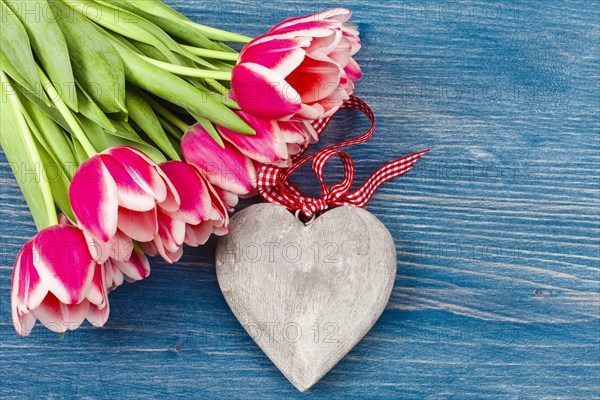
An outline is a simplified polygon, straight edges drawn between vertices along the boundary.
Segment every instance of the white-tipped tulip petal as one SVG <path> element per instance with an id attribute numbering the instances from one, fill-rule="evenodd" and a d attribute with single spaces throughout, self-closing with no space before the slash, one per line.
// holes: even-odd
<path id="1" fill-rule="evenodd" d="M 75 227 L 57 225 L 44 229 L 38 233 L 33 242 L 34 265 L 43 283 L 63 304 L 76 304 L 83 300 L 86 296 L 92 280 L 96 263 L 93 259 L 89 251 L 87 242 L 81 230 Z"/>
<path id="2" fill-rule="evenodd" d="M 85 300 L 78 304 L 65 304 L 51 293 L 49 293 L 41 304 L 33 312 L 39 321 L 48 329 L 54 332 L 63 333 L 69 330 L 74 330 L 78 328 L 86 317 L 89 309 L 89 301 Z"/>
<path id="3" fill-rule="evenodd" d="M 83 163 L 76 172 L 70 185 L 69 194 L 71 205 L 79 225 L 102 242 L 106 242 L 116 233 L 118 214 L 118 204 L 117 185 L 102 161 L 99 157 L 92 157 Z"/>

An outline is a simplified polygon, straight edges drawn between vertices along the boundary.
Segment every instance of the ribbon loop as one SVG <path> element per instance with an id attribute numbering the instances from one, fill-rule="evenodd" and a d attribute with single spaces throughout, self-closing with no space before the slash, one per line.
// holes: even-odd
<path id="1" fill-rule="evenodd" d="M 312 161 L 312 170 L 320 182 L 321 188 L 322 199 L 329 203 L 335 201 L 349 190 L 353 182 L 354 176 L 354 162 L 348 153 L 339 150 L 331 149 L 325 149 L 325 150 L 316 154 Z M 344 170 L 344 175 L 342 181 L 330 187 L 327 186 L 324 177 L 324 168 L 328 161 L 336 155 L 341 159 Z"/>
<path id="2" fill-rule="evenodd" d="M 351 205 L 363 208 L 370 200 L 378 188 L 384 183 L 409 171 L 421 156 L 430 150 L 421 151 L 385 164 L 379 168 L 355 191 L 348 193 L 353 183 L 354 177 L 354 162 L 349 154 L 337 149 L 366 142 L 373 136 L 375 129 L 375 118 L 372 110 L 365 102 L 352 95 L 341 108 L 361 110 L 371 120 L 371 128 L 358 137 L 345 140 L 309 155 L 304 155 L 310 146 L 308 144 L 297 155 L 292 158 L 292 166 L 287 168 L 281 168 L 271 165 L 264 165 L 260 167 L 257 181 L 259 193 L 266 201 L 284 206 L 291 211 L 299 211 L 308 218 L 333 206 Z M 321 186 L 321 198 L 317 198 L 303 195 L 298 188 L 289 182 L 289 177 L 300 167 L 312 159 L 311 167 Z M 328 161 L 336 155 L 341 159 L 344 170 L 343 180 L 329 187 L 325 184 L 324 169 Z M 312 123 L 319 137 L 325 129 L 333 116 Z"/>

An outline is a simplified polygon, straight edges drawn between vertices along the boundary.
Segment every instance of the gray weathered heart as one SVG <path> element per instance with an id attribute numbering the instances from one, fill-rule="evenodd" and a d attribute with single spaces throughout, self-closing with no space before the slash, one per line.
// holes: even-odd
<path id="1" fill-rule="evenodd" d="M 319 380 L 356 345 L 375 323 L 386 306 L 395 280 L 396 266 L 395 245 L 389 232 L 375 216 L 360 208 L 345 206 L 328 211 L 306 226 L 281 206 L 264 203 L 246 208 L 232 217 L 230 233 L 218 241 L 216 265 L 218 281 L 224 296 L 234 314 L 252 338 L 296 388 L 304 392 Z"/>

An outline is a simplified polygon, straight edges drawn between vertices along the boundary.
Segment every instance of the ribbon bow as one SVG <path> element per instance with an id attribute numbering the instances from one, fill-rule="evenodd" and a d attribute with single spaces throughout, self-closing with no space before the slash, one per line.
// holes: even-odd
<path id="1" fill-rule="evenodd" d="M 420 157 L 429 150 L 421 151 L 385 164 L 379 168 L 357 189 L 348 194 L 354 180 L 354 162 L 349 154 L 337 149 L 366 142 L 373 136 L 375 129 L 375 119 L 373 111 L 366 103 L 357 97 L 352 96 L 343 104 L 342 109 L 354 109 L 362 111 L 371 121 L 371 128 L 359 137 L 349 139 L 316 152 L 309 155 L 304 155 L 308 149 L 308 145 L 292 159 L 292 165 L 286 168 L 282 168 L 271 165 L 264 165 L 260 168 L 257 181 L 258 191 L 265 201 L 281 205 L 291 211 L 299 210 L 305 217 L 310 219 L 316 214 L 333 206 L 352 205 L 358 207 L 364 207 L 370 200 L 377 189 L 384 183 L 409 171 Z M 311 167 L 321 186 L 321 197 L 304 196 L 288 179 L 295 171 L 311 159 Z M 323 174 L 324 168 L 328 161 L 334 156 L 338 156 L 342 162 L 344 173 L 342 181 L 329 187 L 325 182 Z M 314 122 L 313 126 L 319 135 L 323 132 L 334 115 Z"/>

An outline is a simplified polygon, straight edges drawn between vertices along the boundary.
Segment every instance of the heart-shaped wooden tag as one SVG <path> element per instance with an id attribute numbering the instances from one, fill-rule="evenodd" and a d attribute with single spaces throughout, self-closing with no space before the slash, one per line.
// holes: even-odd
<path id="1" fill-rule="evenodd" d="M 375 323 L 385 308 L 393 287 L 396 271 L 396 255 L 394 242 L 389 232 L 377 218 L 363 209 L 347 206 L 336 208 L 325 213 L 306 226 L 281 206 L 264 203 L 251 206 L 232 216 L 230 233 L 219 240 L 216 258 L 217 277 L 224 296 L 234 314 L 256 343 L 298 390 L 305 391 L 319 380 L 356 345 Z"/>

